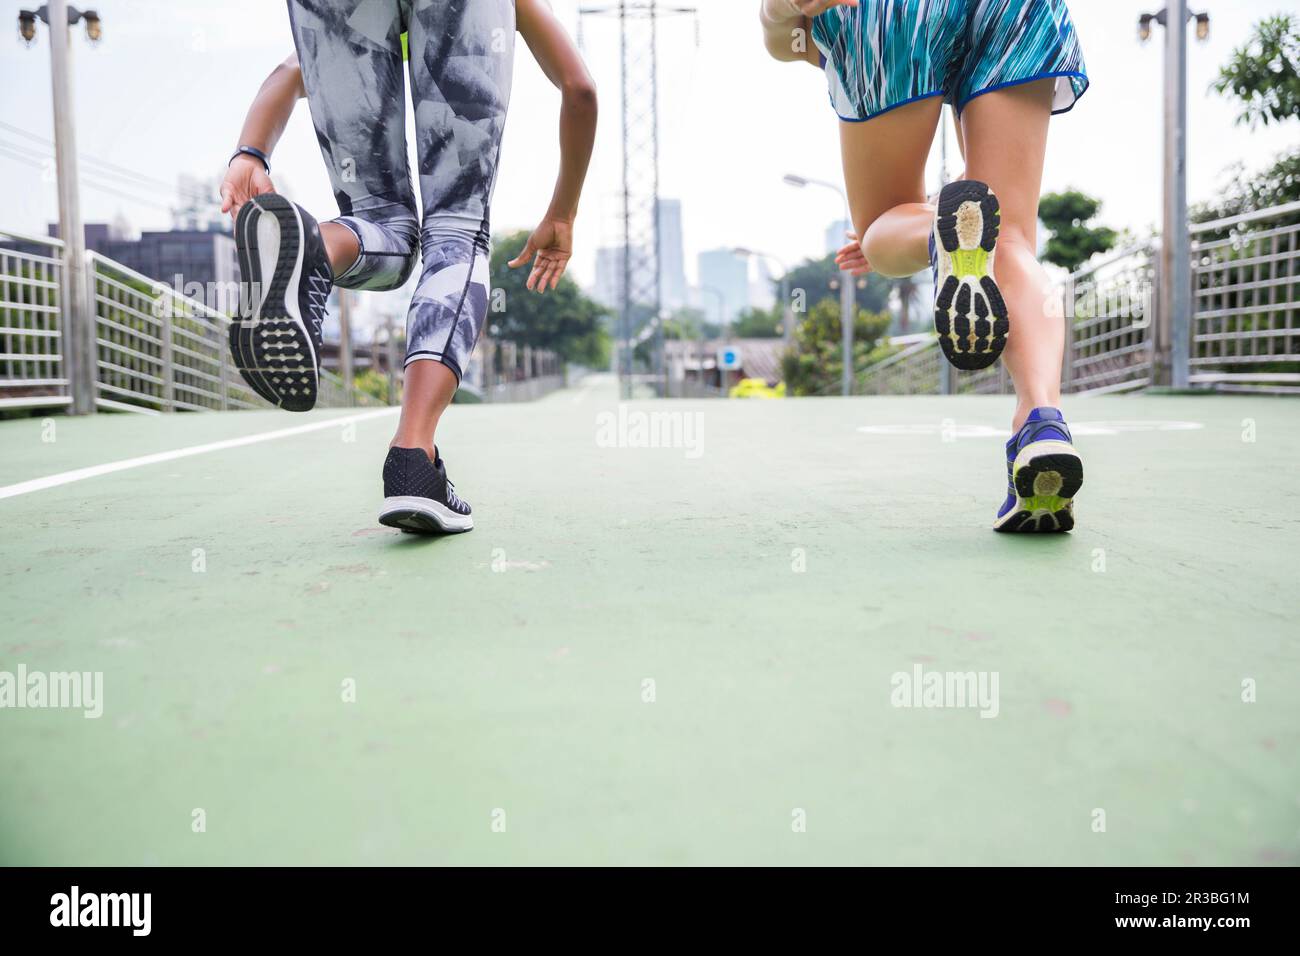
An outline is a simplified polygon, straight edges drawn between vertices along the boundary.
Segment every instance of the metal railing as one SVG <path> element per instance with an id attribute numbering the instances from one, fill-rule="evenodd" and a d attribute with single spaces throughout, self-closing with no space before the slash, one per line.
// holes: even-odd
<path id="1" fill-rule="evenodd" d="M 1062 300 L 1068 325 L 1062 375 L 1062 390 L 1078 393 L 1099 393 L 1143 388 L 1151 383 L 1151 294 L 1155 260 L 1149 243 L 1122 250 L 1069 276 L 1062 288 Z M 937 341 L 933 338 L 900 351 L 860 373 L 864 394 L 940 394 L 943 390 L 943 357 Z M 1003 363 L 973 373 L 953 372 L 948 378 L 950 392 L 958 394 L 1011 394 L 1015 389 Z"/>
<path id="2" fill-rule="evenodd" d="M 1153 383 L 1153 334 L 1156 255 L 1154 243 L 1144 242 L 1116 251 L 1070 275 L 1063 287 L 1067 331 L 1061 390 L 1081 394 L 1125 391 L 1145 388 Z"/>
<path id="3" fill-rule="evenodd" d="M 88 314 L 94 316 L 95 407 L 105 409 L 145 412 L 197 411 L 272 407 L 246 386 L 231 361 L 228 345 L 229 316 L 97 253 L 87 252 Z M 72 401 L 65 349 L 64 294 L 65 246 L 60 240 L 0 230 L 0 285 L 0 407 L 69 406 Z M 383 404 L 322 370 L 318 400 L 321 408 Z"/>
<path id="4" fill-rule="evenodd" d="M 1193 288 L 1191 383 L 1232 391 L 1300 392 L 1300 238 L 1300 201 L 1286 205 L 1192 226 Z"/>
<path id="5" fill-rule="evenodd" d="M 95 326 L 96 407 L 124 410 L 187 411 L 244 409 L 270 406 L 244 383 L 232 361 L 228 345 L 229 316 L 96 253 L 87 252 L 87 267 Z M 383 404 L 366 394 L 345 386 L 340 377 L 322 369 L 317 403 L 320 408 Z"/>
<path id="6" fill-rule="evenodd" d="M 0 408 L 13 407 L 68 406 L 72 400 L 65 359 L 62 350 L 60 305 L 63 286 L 63 245 L 60 241 L 11 233 L 0 233 L 22 242 L 26 248 L 0 246 Z"/>
<path id="7" fill-rule="evenodd" d="M 868 367 L 859 377 L 860 393 L 874 395 L 905 394 L 939 394 L 941 381 L 941 363 L 945 361 L 938 346 L 937 339 L 932 338 L 905 347 L 877 363 Z"/>
<path id="8" fill-rule="evenodd" d="M 1300 392 L 1300 206 L 1298 202 L 1193 226 L 1193 308 L 1190 316 L 1192 385 L 1229 391 Z M 1121 249 L 1069 276 L 1062 289 L 1067 330 L 1061 389 L 1081 394 L 1138 390 L 1157 384 L 1156 366 L 1168 366 L 1169 355 L 1157 356 L 1156 307 L 1158 239 Z M 941 391 L 941 355 L 936 339 L 904 349 L 858 373 L 863 394 L 934 394 Z M 978 373 L 953 373 L 951 390 L 960 393 L 1005 394 L 1013 387 L 1001 363 Z"/>
<path id="9" fill-rule="evenodd" d="M 462 387 L 474 387 L 481 399 L 488 402 L 522 402 L 533 401 L 565 386 L 567 373 L 565 361 L 554 352 L 482 335 L 477 343 L 462 382 Z"/>

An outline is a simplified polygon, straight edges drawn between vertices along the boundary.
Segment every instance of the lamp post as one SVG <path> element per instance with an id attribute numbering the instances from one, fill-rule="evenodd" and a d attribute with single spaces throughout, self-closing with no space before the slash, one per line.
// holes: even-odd
<path id="1" fill-rule="evenodd" d="M 719 333 L 719 343 L 725 338 L 726 323 L 725 302 L 725 297 L 722 291 L 713 286 L 701 285 L 699 288 L 702 293 L 707 293 L 715 298 L 718 309 Z M 704 361 L 705 352 L 704 343 L 704 330 L 701 324 L 700 359 L 700 373 L 701 385 L 703 385 Z M 725 389 L 723 378 L 723 372 L 719 364 L 718 368 L 720 389 Z"/>
<path id="2" fill-rule="evenodd" d="M 338 315 L 340 334 L 340 374 L 347 388 L 347 401 L 352 402 L 354 380 L 354 369 L 353 350 L 351 336 L 350 305 L 349 291 L 338 286 Z"/>
<path id="3" fill-rule="evenodd" d="M 849 396 L 852 392 L 853 370 L 853 341 L 854 335 L 853 322 L 855 307 L 855 284 L 846 272 L 846 277 L 840 281 L 840 293 L 842 337 L 842 359 L 843 367 L 841 389 L 842 395 Z M 826 181 L 787 173 L 783 180 L 788 185 L 798 188 L 817 186 L 831 190 L 841 198 L 844 211 L 844 221 L 851 222 L 848 200 L 845 191 L 837 185 Z"/>
<path id="4" fill-rule="evenodd" d="M 1191 275 L 1190 246 L 1186 188 L 1187 58 L 1187 22 L 1195 21 L 1197 40 L 1208 40 L 1210 21 L 1208 13 L 1192 13 L 1186 0 L 1170 0 L 1166 8 L 1154 14 L 1141 14 L 1138 23 L 1139 41 L 1145 43 L 1151 38 L 1153 21 L 1165 27 L 1164 125 L 1164 153 L 1163 160 L 1164 204 L 1159 266 L 1159 310 L 1154 331 L 1154 369 L 1159 381 L 1179 389 L 1188 387 L 1190 376 Z"/>
<path id="5" fill-rule="evenodd" d="M 69 381 L 73 414 L 94 414 L 97 354 L 93 313 L 86 269 L 85 240 L 79 200 L 77 157 L 72 100 L 70 27 L 84 21 L 87 39 L 93 44 L 102 38 L 102 22 L 95 10 L 82 11 L 68 5 L 67 0 L 52 0 L 37 10 L 19 10 L 18 21 L 20 38 L 29 45 L 35 42 L 37 20 L 50 27 L 52 94 L 60 237 L 63 243 L 64 265 L 60 297 L 61 329 L 63 336 L 64 375 Z"/>
<path id="6" fill-rule="evenodd" d="M 782 320 L 783 342 L 788 346 L 793 338 L 794 317 L 790 300 L 789 277 L 791 270 L 789 264 L 779 257 L 743 246 L 733 249 L 734 254 L 742 256 L 762 258 L 776 263 L 783 271 L 779 282 L 779 294 L 782 305 Z"/>

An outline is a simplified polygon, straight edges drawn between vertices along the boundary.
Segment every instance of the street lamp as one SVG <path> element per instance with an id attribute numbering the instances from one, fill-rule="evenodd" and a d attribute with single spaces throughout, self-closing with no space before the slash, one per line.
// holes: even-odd
<path id="1" fill-rule="evenodd" d="M 1190 356 L 1191 270 L 1186 178 L 1187 78 L 1187 23 L 1195 21 L 1197 40 L 1204 42 L 1209 36 L 1210 19 L 1208 13 L 1192 13 L 1186 0 L 1170 0 L 1165 8 L 1154 14 L 1142 14 L 1138 21 L 1139 40 L 1145 42 L 1151 37 L 1153 21 L 1166 27 L 1164 97 L 1164 205 L 1159 265 L 1159 311 L 1154 329 L 1157 382 L 1184 389 L 1190 384 Z"/>
<path id="2" fill-rule="evenodd" d="M 839 283 L 841 296 L 842 358 L 843 367 L 841 389 L 842 395 L 847 397 L 852 394 L 853 367 L 853 321 L 856 302 L 853 281 L 844 281 Z M 844 210 L 844 221 L 851 222 L 848 200 L 845 191 L 839 186 L 826 181 L 789 173 L 782 178 L 787 185 L 798 188 L 817 186 L 831 190 L 841 197 Z"/>
<path id="3" fill-rule="evenodd" d="M 73 115 L 70 28 L 84 20 L 87 40 L 94 44 L 102 38 L 102 21 L 95 10 L 80 11 L 63 0 L 52 0 L 37 10 L 20 10 L 18 16 L 19 37 L 29 46 L 35 41 L 37 19 L 50 27 L 53 122 L 59 209 L 59 226 L 64 258 L 60 305 L 60 327 L 66 347 L 63 351 L 66 361 L 63 371 L 69 381 L 74 415 L 95 413 L 97 359 L 96 332 L 86 265 L 84 229 L 80 211 L 76 144 Z"/>
<path id="4" fill-rule="evenodd" d="M 35 42 L 36 32 L 35 24 L 38 19 L 48 26 L 51 21 L 51 6 L 66 6 L 68 26 L 84 21 L 87 40 L 93 44 L 102 40 L 102 21 L 96 10 L 82 11 L 65 4 L 53 3 L 40 7 L 37 11 L 20 10 L 18 16 L 20 37 L 29 46 Z"/>
<path id="5" fill-rule="evenodd" d="M 1138 24 L 1138 37 L 1140 42 L 1144 43 L 1150 40 L 1152 32 L 1152 22 L 1157 23 L 1162 26 L 1167 26 L 1167 8 L 1154 14 L 1140 14 Z M 1197 41 L 1204 42 L 1208 40 L 1210 33 L 1210 17 L 1208 12 L 1193 13 L 1189 11 L 1186 14 L 1186 21 L 1195 21 Z"/>
<path id="6" fill-rule="evenodd" d="M 771 254 L 741 246 L 733 248 L 733 253 L 739 256 L 761 258 L 774 262 L 783 270 L 779 283 L 779 293 L 782 304 L 782 318 L 783 340 L 788 347 L 792 339 L 794 327 L 794 319 L 792 306 L 790 301 L 789 278 L 791 269 L 788 263 L 782 259 Z"/>

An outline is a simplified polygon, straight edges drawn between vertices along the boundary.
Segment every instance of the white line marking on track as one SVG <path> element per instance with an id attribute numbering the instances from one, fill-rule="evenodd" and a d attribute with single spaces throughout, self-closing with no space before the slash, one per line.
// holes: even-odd
<path id="1" fill-rule="evenodd" d="M 395 414 L 401 409 L 390 407 L 358 414 L 329 419 L 304 425 L 230 439 L 93 466 L 0 487 L 0 500 L 111 473 L 192 456 L 265 442 L 338 427 L 350 423 Z"/>

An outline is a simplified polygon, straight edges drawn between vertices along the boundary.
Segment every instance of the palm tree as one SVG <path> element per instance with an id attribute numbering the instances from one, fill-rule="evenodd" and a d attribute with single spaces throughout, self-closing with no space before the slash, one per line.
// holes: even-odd
<path id="1" fill-rule="evenodd" d="M 910 320 L 913 303 L 917 300 L 920 287 L 914 275 L 893 280 L 893 287 L 897 294 L 899 303 L 899 335 L 908 335 L 910 328 Z"/>

